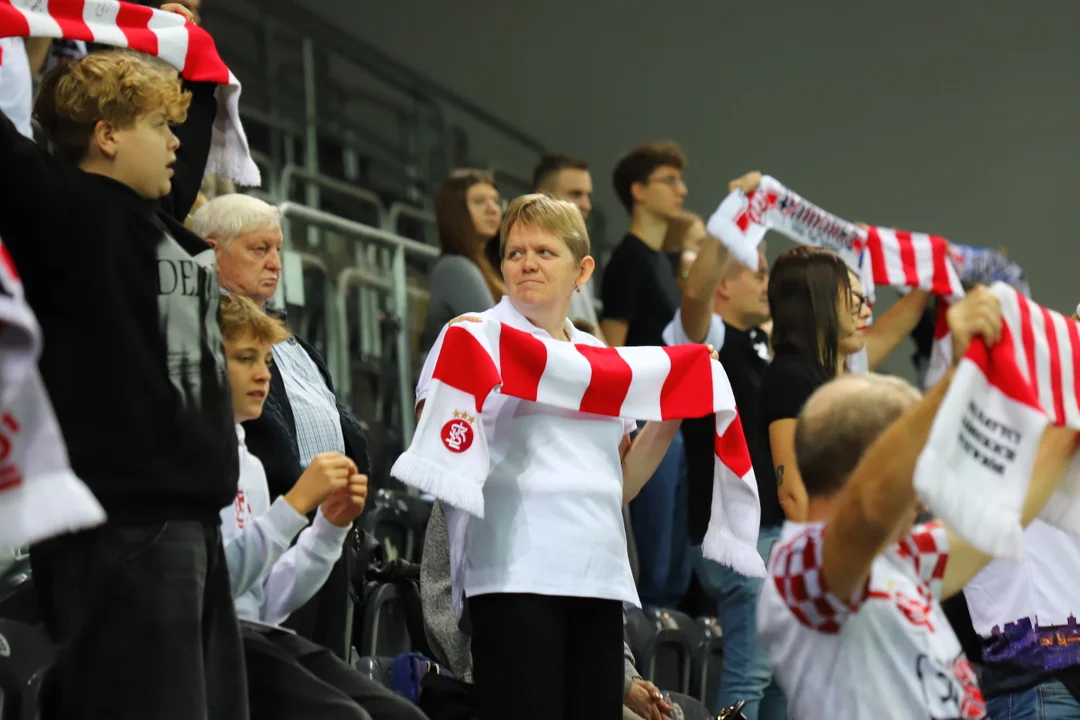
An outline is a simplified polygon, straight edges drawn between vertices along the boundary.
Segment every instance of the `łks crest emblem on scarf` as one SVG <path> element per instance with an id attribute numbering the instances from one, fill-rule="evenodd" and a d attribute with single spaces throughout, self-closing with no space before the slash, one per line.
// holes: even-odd
<path id="1" fill-rule="evenodd" d="M 465 412 L 454 410 L 453 419 L 444 424 L 441 431 L 441 438 L 444 445 L 450 452 L 459 453 L 467 451 L 474 441 L 474 426 L 476 418 Z"/>

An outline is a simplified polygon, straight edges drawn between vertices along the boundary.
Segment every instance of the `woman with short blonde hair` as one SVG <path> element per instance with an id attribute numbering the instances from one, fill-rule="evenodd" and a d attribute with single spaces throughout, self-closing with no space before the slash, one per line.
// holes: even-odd
<path id="1" fill-rule="evenodd" d="M 679 427 L 680 420 L 648 423 L 631 444 L 635 421 L 557 408 L 492 392 L 484 402 L 478 428 L 484 433 L 490 458 L 489 473 L 483 487 L 485 513 L 481 519 L 444 505 L 451 539 L 451 557 L 461 557 L 461 587 L 453 588 L 458 599 L 464 594 L 472 636 L 472 656 L 482 718 L 621 718 L 623 695 L 623 603 L 639 604 L 629 564 L 621 509 L 654 472 Z M 541 338 L 572 342 L 582 347 L 604 347 L 600 340 L 576 330 L 567 316 L 571 295 L 590 278 L 594 268 L 587 230 L 576 205 L 534 193 L 517 198 L 506 211 L 500 236 L 501 268 L 508 294 L 496 307 L 477 315 Z M 420 412 L 427 398 L 445 327 L 423 368 L 415 399 Z"/>

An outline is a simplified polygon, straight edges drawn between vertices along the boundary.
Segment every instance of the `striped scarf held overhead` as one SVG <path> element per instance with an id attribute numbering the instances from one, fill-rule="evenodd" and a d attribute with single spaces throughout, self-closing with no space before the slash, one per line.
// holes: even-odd
<path id="1" fill-rule="evenodd" d="M 106 520 L 104 511 L 91 492 L 75 475 L 69 465 L 66 448 L 52 406 L 37 369 L 37 361 L 41 346 L 40 330 L 32 312 L 24 301 L 21 282 L 6 249 L 0 244 L 0 554 L 62 533 L 93 527 Z"/>
<path id="2" fill-rule="evenodd" d="M 212 146 L 206 172 L 231 179 L 243 186 L 258 186 L 261 182 L 259 171 L 252 158 L 239 114 L 240 83 L 223 62 L 210 35 L 203 29 L 187 22 L 181 15 L 114 0 L 0 0 L 0 37 L 43 37 L 85 41 L 131 49 L 157 57 L 175 67 L 187 81 L 217 83 L 218 112 L 214 122 Z M 4 60 L 0 54 L 0 70 Z"/>
<path id="3" fill-rule="evenodd" d="M 1002 303 L 1003 329 L 1000 341 L 990 348 L 981 338 L 974 339 L 955 372 L 948 391 L 936 415 L 929 440 L 917 462 L 915 485 L 924 502 L 950 527 L 982 551 L 997 556 L 1020 560 L 1023 546 L 1020 519 L 1043 430 L 1049 423 L 1080 430 L 1080 324 L 1038 305 L 1010 286 L 999 281 L 990 287 Z M 1041 519 L 1070 533 L 1080 535 L 1080 463 L 1074 463 L 1041 514 Z"/>
<path id="4" fill-rule="evenodd" d="M 539 338 L 511 326 L 486 319 L 449 326 L 436 360 L 430 390 L 414 438 L 392 468 L 392 476 L 475 516 L 484 517 L 483 487 L 489 473 L 489 454 L 480 419 L 485 401 L 491 392 L 566 409 L 612 417 L 657 420 L 716 416 L 714 447 L 716 456 L 712 513 L 703 548 L 704 555 L 747 576 L 764 577 L 765 567 L 756 549 L 760 510 L 756 481 L 728 378 L 720 364 L 710 358 L 705 346 L 603 348 Z"/>
<path id="5" fill-rule="evenodd" d="M 724 199 L 707 223 L 708 232 L 721 241 L 739 262 L 756 270 L 758 259 L 758 248 L 767 231 L 774 230 L 801 244 L 822 247 L 836 252 L 859 277 L 865 293 L 873 299 L 875 285 L 888 285 L 903 290 L 923 289 L 943 297 L 958 298 L 964 295 L 961 283 L 950 257 L 947 240 L 939 236 L 880 227 L 862 228 L 830 213 L 801 197 L 770 176 L 763 176 L 757 189 L 748 195 L 738 188 Z"/>

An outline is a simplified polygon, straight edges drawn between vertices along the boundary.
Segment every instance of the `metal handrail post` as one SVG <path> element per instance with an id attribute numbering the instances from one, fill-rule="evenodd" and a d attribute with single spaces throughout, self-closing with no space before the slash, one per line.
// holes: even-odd
<path id="1" fill-rule="evenodd" d="M 287 164 L 282 170 L 279 183 L 279 188 L 283 203 L 289 200 L 289 194 L 294 180 L 299 180 L 310 185 L 315 185 L 338 194 L 354 198 L 372 206 L 375 210 L 380 227 L 384 227 L 386 211 L 381 198 L 373 192 L 347 182 L 309 170 L 295 164 Z M 310 208 L 317 209 L 316 206 L 306 203 Z"/>
<path id="2" fill-rule="evenodd" d="M 415 418 L 412 412 L 412 359 L 409 351 L 408 328 L 405 316 L 408 311 L 408 289 L 406 284 L 405 255 L 409 253 L 431 259 L 438 257 L 439 250 L 419 242 L 296 203 L 287 201 L 278 206 L 283 218 L 297 217 L 310 224 L 319 226 L 347 236 L 365 239 L 391 248 L 393 252 L 391 272 L 392 282 L 392 295 L 396 313 L 402 314 L 402 320 L 396 329 L 398 358 L 397 363 L 400 399 L 403 403 L 402 410 L 403 437 L 407 443 L 411 441 L 414 432 Z M 338 329 L 336 341 L 347 343 L 347 327 L 344 318 L 335 313 L 334 321 Z"/>
<path id="3" fill-rule="evenodd" d="M 305 105 L 305 167 L 313 174 L 318 174 L 318 130 L 315 62 L 314 43 L 310 37 L 303 37 L 301 41 Z M 307 184 L 305 195 L 305 203 L 314 209 L 320 207 L 319 187 L 313 184 Z M 318 244 L 318 233 L 316 228 L 308 228 L 308 244 L 315 248 Z"/>
<path id="4" fill-rule="evenodd" d="M 437 227 L 436 219 L 434 213 L 407 205 L 400 202 L 395 202 L 387 209 L 386 223 L 383 228 L 390 232 L 397 233 L 397 223 L 401 217 L 408 217 L 419 221 L 432 227 Z"/>
<path id="5" fill-rule="evenodd" d="M 415 413 L 411 411 L 413 407 L 414 395 L 411 391 L 412 377 L 411 351 L 408 332 L 409 322 L 405 259 L 405 247 L 397 244 L 393 251 L 392 266 L 394 311 L 398 319 L 396 332 L 397 348 L 397 359 L 402 416 L 403 440 L 405 448 L 410 445 L 413 436 Z"/>

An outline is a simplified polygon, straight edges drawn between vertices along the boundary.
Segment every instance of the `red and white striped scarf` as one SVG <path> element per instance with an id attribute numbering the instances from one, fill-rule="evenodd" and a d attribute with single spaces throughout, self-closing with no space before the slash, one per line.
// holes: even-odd
<path id="1" fill-rule="evenodd" d="M 991 287 L 1001 302 L 1004 323 L 1001 340 L 991 348 L 976 337 L 959 364 L 935 420 L 928 443 L 918 461 L 914 484 L 926 504 L 950 527 L 982 551 L 997 556 L 1020 559 L 1023 547 L 1020 520 L 1041 435 L 1048 423 L 1080 429 L 1080 325 L 1065 316 L 1042 307 L 1000 281 Z M 1080 535 L 1080 467 L 1075 463 L 1040 517 L 1070 533 Z"/>
<path id="2" fill-rule="evenodd" d="M 212 147 L 206 172 L 231 179 L 244 186 L 257 186 L 261 183 L 259 170 L 252 159 L 239 114 L 240 83 L 223 62 L 210 35 L 203 29 L 187 22 L 181 15 L 115 0 L 0 0 L 0 37 L 43 37 L 85 41 L 131 49 L 155 56 L 175 67 L 187 79 L 194 82 L 213 82 L 219 85 L 217 92 L 218 110 L 214 125 Z"/>
<path id="3" fill-rule="evenodd" d="M 866 295 L 873 299 L 875 285 L 890 285 L 902 290 L 923 289 L 944 297 L 958 298 L 964 295 L 960 280 L 949 255 L 947 241 L 940 236 L 876 227 L 865 230 L 824 210 L 798 195 L 770 176 L 763 176 L 758 188 L 747 196 L 740 188 L 729 194 L 710 218 L 707 225 L 709 233 L 721 241 L 739 262 L 756 270 L 758 259 L 758 247 L 767 231 L 774 230 L 801 244 L 822 247 L 836 252 L 859 277 Z"/>
<path id="4" fill-rule="evenodd" d="M 453 325 L 446 330 L 421 419 L 409 448 L 394 464 L 391 475 L 477 517 L 484 517 L 483 486 L 489 473 L 489 454 L 480 419 L 484 401 L 491 392 L 571 410 L 613 417 L 660 420 L 716 415 L 714 495 L 710 525 L 702 548 L 705 555 L 748 576 L 764 577 L 764 565 L 756 550 L 760 511 L 757 487 L 741 423 L 726 374 L 719 363 L 710 359 L 705 346 L 606 348 L 543 339 L 508 325 L 488 320 Z"/>
<path id="5" fill-rule="evenodd" d="M 41 346 L 40 330 L 32 312 L 24 301 L 22 285 L 6 249 L 0 244 L 0 553 L 63 533 L 95 526 L 105 521 L 105 512 L 90 491 L 70 469 L 65 445 L 49 399 L 37 369 L 37 361 Z"/>

